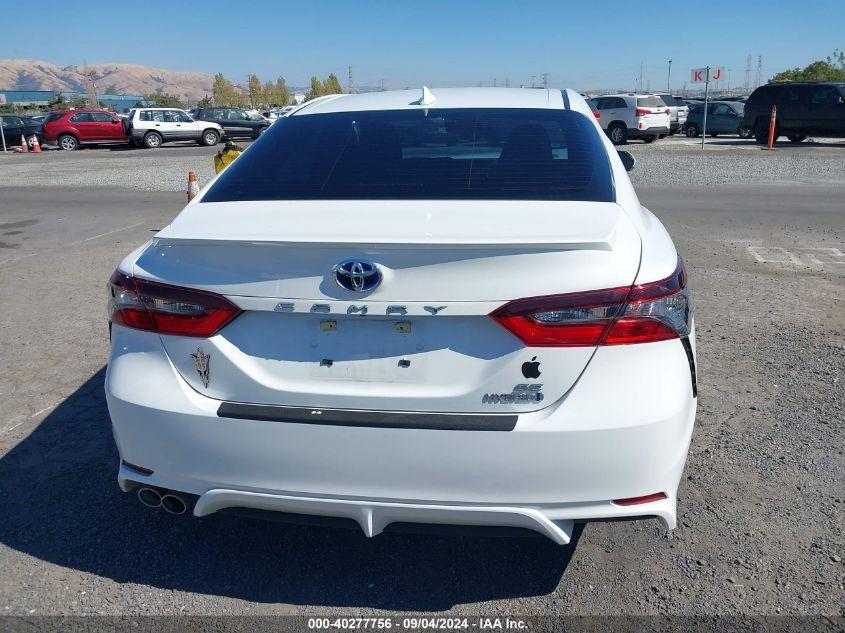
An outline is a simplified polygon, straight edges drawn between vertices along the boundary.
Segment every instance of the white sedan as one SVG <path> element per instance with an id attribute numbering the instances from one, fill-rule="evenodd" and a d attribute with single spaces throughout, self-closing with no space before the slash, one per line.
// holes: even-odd
<path id="1" fill-rule="evenodd" d="M 583 98 L 573 90 L 452 89 L 338 95 L 307 103 L 261 137 L 151 240 L 124 258 L 110 280 L 111 352 L 106 382 L 107 399 L 121 460 L 118 478 L 123 491 L 135 490 L 146 505 L 202 516 L 232 507 L 355 521 L 369 537 L 396 523 L 495 526 L 534 529 L 560 544 L 568 544 L 575 522 L 656 517 L 667 529 L 676 526 L 677 491 L 692 434 L 697 402 L 693 310 L 683 264 L 662 223 L 639 203 L 626 171 L 633 159 L 614 150 Z"/>

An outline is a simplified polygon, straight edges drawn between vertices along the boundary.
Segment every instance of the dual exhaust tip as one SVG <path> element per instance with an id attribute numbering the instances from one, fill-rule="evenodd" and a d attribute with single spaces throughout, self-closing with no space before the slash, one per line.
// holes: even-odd
<path id="1" fill-rule="evenodd" d="M 185 513 L 187 509 L 187 505 L 184 499 L 180 495 L 167 491 L 160 491 L 154 488 L 148 487 L 141 487 L 137 493 L 138 497 L 142 504 L 151 508 L 161 508 L 170 513 L 176 515 L 180 515 Z"/>

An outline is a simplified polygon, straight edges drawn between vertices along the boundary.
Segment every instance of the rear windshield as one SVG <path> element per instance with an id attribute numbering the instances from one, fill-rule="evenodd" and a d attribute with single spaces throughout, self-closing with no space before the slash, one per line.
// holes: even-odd
<path id="1" fill-rule="evenodd" d="M 203 198 L 204 202 L 256 200 L 347 199 L 505 199 L 614 201 L 613 184 L 606 151 L 594 123 L 578 112 L 547 109 L 418 109 L 410 110 L 349 112 L 291 116 L 278 121 L 222 174 Z"/>
<path id="2" fill-rule="evenodd" d="M 662 98 L 655 96 L 645 97 L 637 98 L 637 107 L 658 108 L 664 108 L 667 104 L 663 102 Z"/>
<path id="3" fill-rule="evenodd" d="M 681 105 L 675 98 L 674 96 L 666 94 L 667 95 L 658 95 L 661 100 L 668 106 L 677 106 Z"/>

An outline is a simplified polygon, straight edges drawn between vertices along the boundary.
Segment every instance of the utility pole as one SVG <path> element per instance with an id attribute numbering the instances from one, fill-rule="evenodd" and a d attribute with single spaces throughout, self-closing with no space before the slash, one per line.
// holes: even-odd
<path id="1" fill-rule="evenodd" d="M 494 77 L 493 80 L 493 87 L 497 87 L 497 78 Z"/>
<path id="2" fill-rule="evenodd" d="M 352 69 L 351 64 L 348 68 L 348 78 L 347 93 L 354 93 L 356 92 L 352 76 Z"/>
<path id="3" fill-rule="evenodd" d="M 750 54 L 747 57 L 745 75 L 744 87 L 744 91 L 747 95 L 750 91 L 751 75 L 752 57 Z"/>
<path id="4" fill-rule="evenodd" d="M 667 94 L 671 94 L 670 82 L 671 74 L 671 69 L 672 61 L 671 58 L 668 62 L 667 84 Z"/>
<path id="5" fill-rule="evenodd" d="M 504 84 L 507 89 L 509 86 L 509 78 L 506 77 L 505 80 L 505 84 Z"/>
<path id="6" fill-rule="evenodd" d="M 87 61 L 84 61 L 84 66 L 83 73 L 85 77 L 86 89 L 88 95 L 89 107 L 95 109 L 99 108 L 99 105 L 96 93 L 96 86 L 87 66 Z"/>
<path id="7" fill-rule="evenodd" d="M 644 65 L 642 61 L 641 60 L 640 69 L 638 83 L 638 91 L 642 93 L 643 87 L 643 69 Z"/>
<path id="8" fill-rule="evenodd" d="M 548 89 L 548 74 L 549 73 L 546 72 L 542 73 L 543 82 L 543 85 L 544 89 Z"/>

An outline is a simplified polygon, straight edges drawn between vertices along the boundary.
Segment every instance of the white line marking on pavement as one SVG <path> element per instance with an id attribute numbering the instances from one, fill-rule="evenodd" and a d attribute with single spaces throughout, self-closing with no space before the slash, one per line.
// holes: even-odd
<path id="1" fill-rule="evenodd" d="M 145 222 L 139 222 L 132 225 L 115 229 L 96 235 L 72 242 L 68 243 L 68 246 L 77 245 L 120 232 L 129 230 L 141 226 Z M 38 255 L 40 253 L 30 253 L 19 257 L 18 257 L 0 261 L 0 266 L 12 263 L 31 257 Z"/>
<path id="2" fill-rule="evenodd" d="M 132 229 L 142 225 L 145 222 L 139 222 L 132 225 L 124 227 L 111 230 L 103 233 L 79 240 L 69 243 L 69 245 L 75 245 L 90 241 L 104 237 L 115 233 Z"/>
<path id="3" fill-rule="evenodd" d="M 44 413 L 54 408 L 58 405 L 58 403 L 54 403 L 31 415 L 30 419 L 37 417 L 43 413 Z"/>
<path id="4" fill-rule="evenodd" d="M 59 402 L 56 402 L 28 416 L 28 417 L 19 415 L 8 421 L 14 425 L 5 428 L 0 434 L 3 435 L 12 431 L 20 426 L 29 419 L 35 418 L 46 412 L 51 410 L 58 406 Z"/>
<path id="5" fill-rule="evenodd" d="M 8 263 L 12 263 L 27 258 L 37 255 L 37 253 L 28 253 L 30 254 L 23 255 L 19 257 L 9 259 L 1 261 L 0 260 L 0 265 L 3 265 Z"/>

